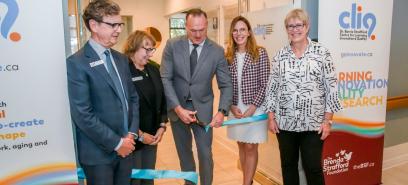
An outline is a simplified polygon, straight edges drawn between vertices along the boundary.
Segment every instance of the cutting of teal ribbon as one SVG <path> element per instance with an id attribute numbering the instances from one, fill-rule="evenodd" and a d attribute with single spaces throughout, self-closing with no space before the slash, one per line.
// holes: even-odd
<path id="1" fill-rule="evenodd" d="M 253 122 L 264 120 L 266 120 L 268 118 L 267 114 L 262 114 L 254 116 L 238 119 L 228 120 L 223 122 L 223 124 L 221 126 L 233 125 L 242 124 Z M 205 130 L 208 131 L 211 126 L 209 124 L 205 126 Z"/>
<path id="2" fill-rule="evenodd" d="M 196 184 L 197 184 L 198 180 L 198 176 L 196 172 L 183 172 L 172 170 L 161 170 L 141 169 L 133 169 L 131 174 L 131 178 L 136 179 L 164 179 L 168 178 L 183 179 L 190 181 Z M 77 170 L 78 178 L 81 179 L 86 179 L 84 172 L 82 168 L 78 168 Z"/>

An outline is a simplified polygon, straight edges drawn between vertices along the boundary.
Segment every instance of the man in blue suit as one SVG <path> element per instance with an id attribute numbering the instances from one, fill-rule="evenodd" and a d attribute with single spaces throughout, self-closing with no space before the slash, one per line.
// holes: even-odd
<path id="1" fill-rule="evenodd" d="M 88 185 L 123 185 L 130 184 L 131 166 L 132 162 L 129 154 L 133 152 L 139 126 L 139 113 L 138 96 L 132 84 L 127 57 L 110 48 L 117 43 L 119 34 L 122 30 L 123 24 L 120 14 L 120 7 L 115 3 L 109 0 L 98 0 L 90 3 L 84 11 L 83 18 L 86 26 L 91 33 L 91 37 L 84 47 L 67 59 L 68 86 L 72 121 L 76 127 L 77 154 L 81 165 L 86 175 Z"/>

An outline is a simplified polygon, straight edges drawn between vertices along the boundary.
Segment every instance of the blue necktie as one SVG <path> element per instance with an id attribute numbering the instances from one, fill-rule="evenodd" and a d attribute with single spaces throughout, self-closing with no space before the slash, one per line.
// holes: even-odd
<path id="1" fill-rule="evenodd" d="M 114 83 L 115 89 L 119 97 L 122 104 L 123 113 L 124 121 L 124 130 L 126 134 L 128 131 L 128 117 L 127 104 L 126 99 L 124 93 L 122 89 L 122 85 L 121 85 L 119 77 L 116 71 L 113 66 L 111 58 L 111 55 L 109 50 L 107 50 L 103 53 L 106 55 L 106 62 L 109 75 Z"/>

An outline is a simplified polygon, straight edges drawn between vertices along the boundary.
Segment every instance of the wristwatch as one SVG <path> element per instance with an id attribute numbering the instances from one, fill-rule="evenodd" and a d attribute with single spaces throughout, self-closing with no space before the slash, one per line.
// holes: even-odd
<path id="1" fill-rule="evenodd" d="M 228 116 L 228 112 L 224 109 L 220 108 L 219 110 L 218 108 L 218 112 L 221 112 L 224 116 Z"/>
<path id="2" fill-rule="evenodd" d="M 131 132 L 128 133 L 134 136 L 134 140 L 137 140 L 139 136 L 135 133 Z"/>

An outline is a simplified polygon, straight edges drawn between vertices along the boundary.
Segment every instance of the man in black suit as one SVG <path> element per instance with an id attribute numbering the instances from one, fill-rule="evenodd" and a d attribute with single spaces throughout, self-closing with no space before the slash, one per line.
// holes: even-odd
<path id="1" fill-rule="evenodd" d="M 127 57 L 110 48 L 117 43 L 119 34 L 122 30 L 123 24 L 120 14 L 120 9 L 117 4 L 109 0 L 98 0 L 90 3 L 86 8 L 83 16 L 86 26 L 91 33 L 91 37 L 84 47 L 67 59 L 68 87 L 72 120 L 76 127 L 77 154 L 81 165 L 86 175 L 88 185 L 125 185 L 130 183 L 131 167 L 130 153 L 135 149 L 134 144 L 137 137 L 139 122 L 139 113 L 138 96 L 131 81 Z"/>

